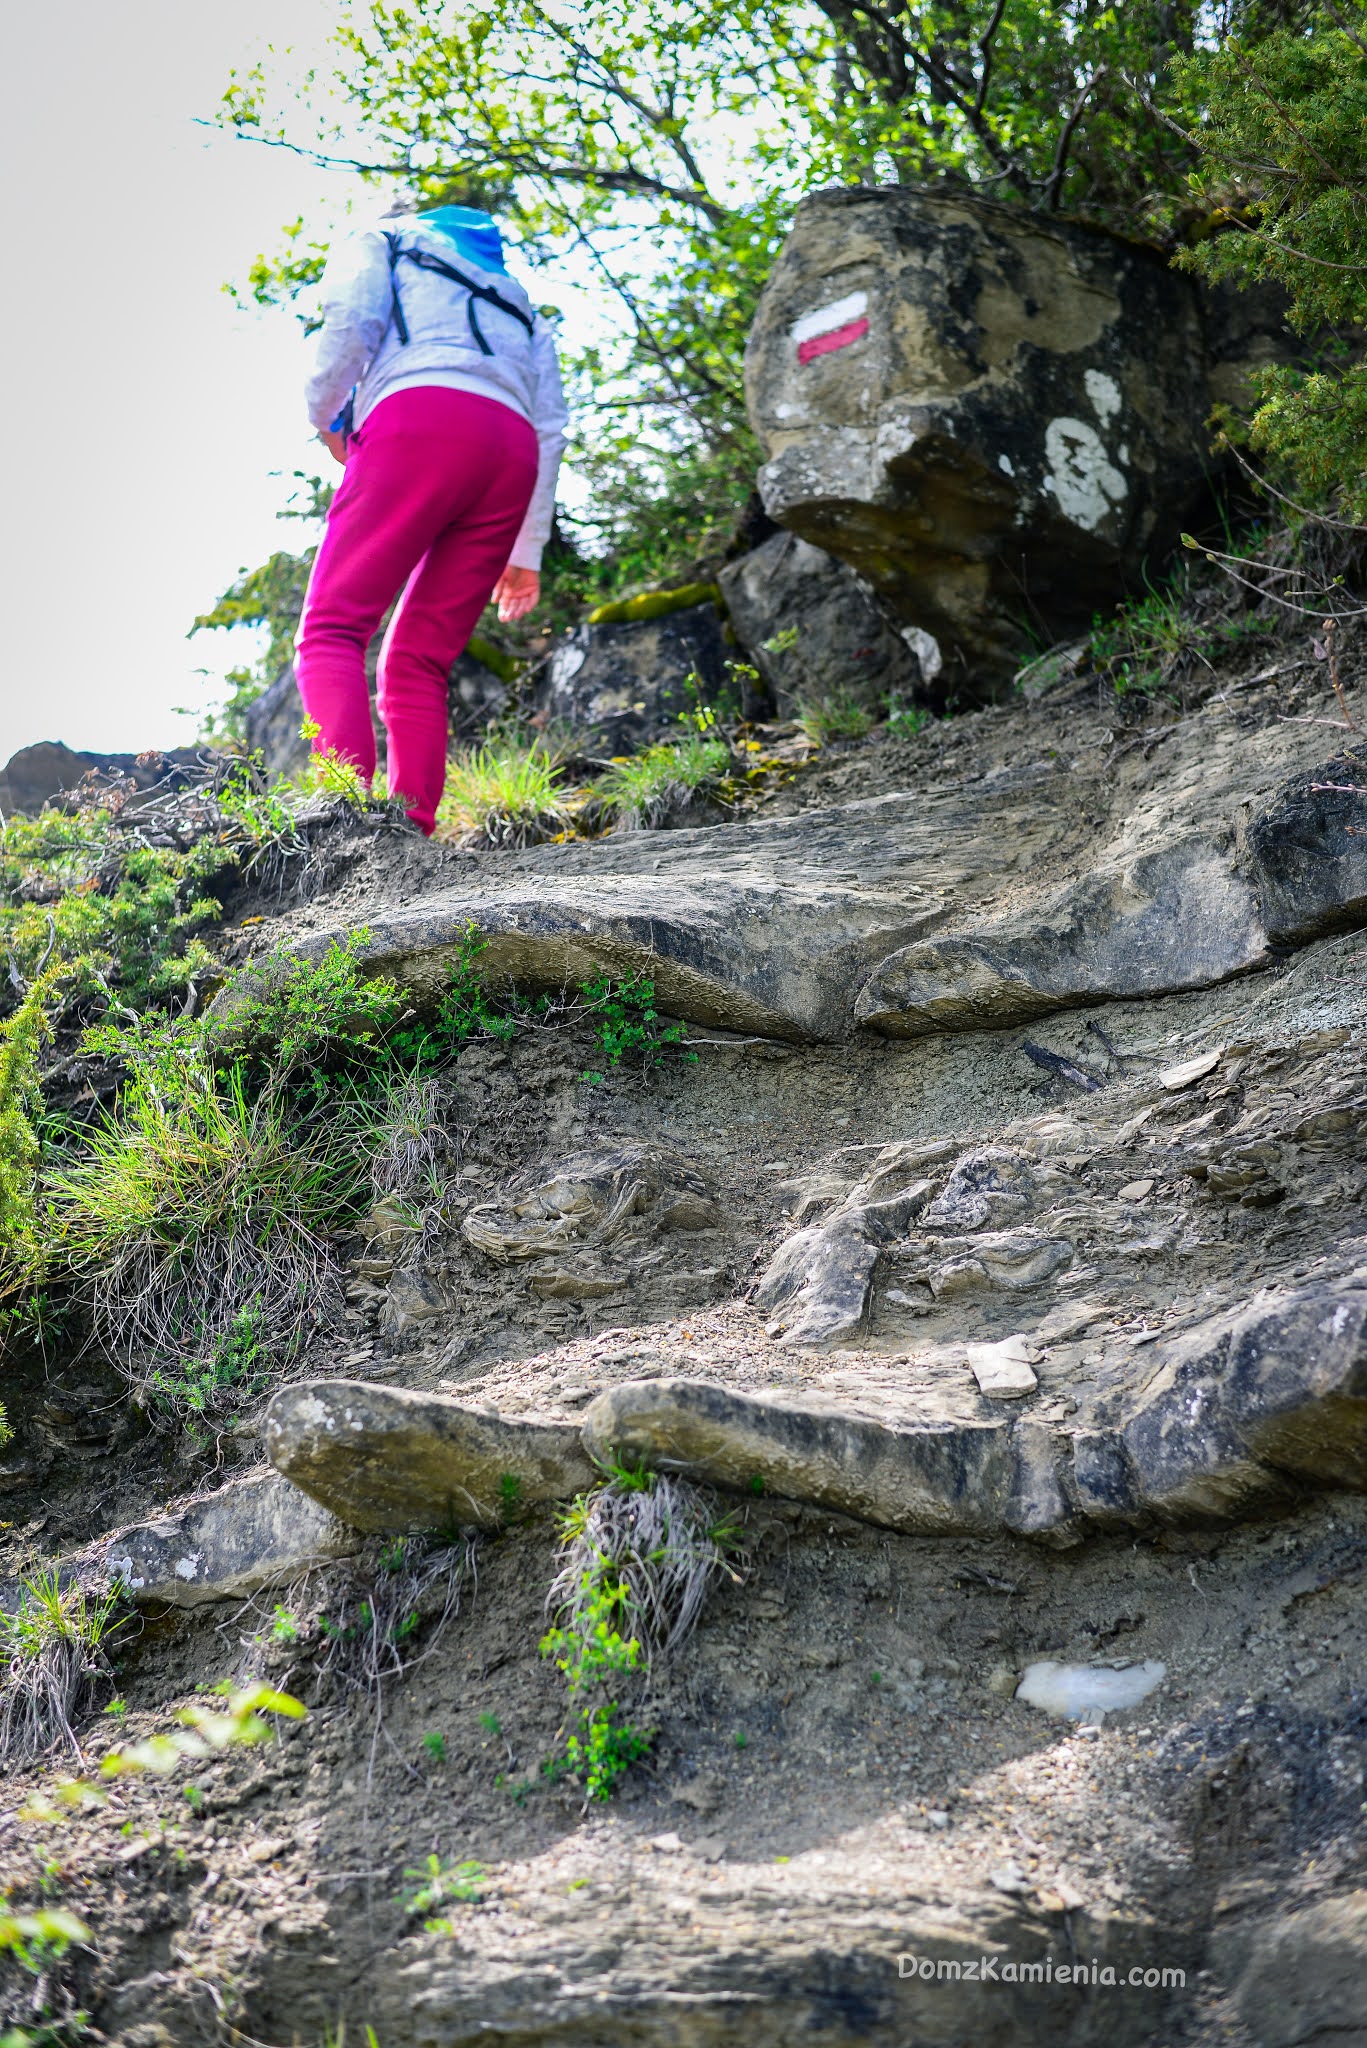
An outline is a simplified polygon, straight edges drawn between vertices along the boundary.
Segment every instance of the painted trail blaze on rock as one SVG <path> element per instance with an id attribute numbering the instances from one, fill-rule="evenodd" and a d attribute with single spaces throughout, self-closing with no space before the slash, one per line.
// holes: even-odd
<path id="1" fill-rule="evenodd" d="M 791 334 L 800 364 L 805 364 L 820 356 L 839 350 L 862 338 L 869 332 L 870 324 L 867 314 L 867 294 L 858 290 L 801 317 L 792 325 Z"/>

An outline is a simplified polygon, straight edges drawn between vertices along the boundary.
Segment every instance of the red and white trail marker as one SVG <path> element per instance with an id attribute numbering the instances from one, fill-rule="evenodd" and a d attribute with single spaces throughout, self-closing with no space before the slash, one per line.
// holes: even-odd
<path id="1" fill-rule="evenodd" d="M 866 292 L 858 291 L 803 316 L 793 324 L 790 331 L 799 363 L 805 364 L 820 356 L 839 350 L 863 338 L 869 331 Z"/>

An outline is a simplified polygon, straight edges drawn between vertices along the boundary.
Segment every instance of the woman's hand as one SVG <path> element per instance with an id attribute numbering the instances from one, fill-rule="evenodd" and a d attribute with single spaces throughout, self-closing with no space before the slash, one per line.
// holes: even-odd
<path id="1" fill-rule="evenodd" d="M 526 616 L 539 603 L 540 579 L 538 571 L 509 565 L 504 571 L 494 588 L 492 599 L 497 605 L 499 619 L 507 624 Z"/>
<path id="2" fill-rule="evenodd" d="M 346 464 L 346 436 L 341 432 L 325 428 L 318 430 L 318 438 L 340 464 Z"/>

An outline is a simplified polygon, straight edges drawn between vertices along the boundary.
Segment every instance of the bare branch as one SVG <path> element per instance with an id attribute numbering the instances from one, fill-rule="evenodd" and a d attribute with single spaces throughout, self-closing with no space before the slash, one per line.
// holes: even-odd
<path id="1" fill-rule="evenodd" d="M 1109 68 L 1103 64 L 1086 81 L 1077 96 L 1060 133 L 1052 169 L 1042 189 L 1041 198 L 1049 211 L 1057 210 L 1069 152 L 1074 134 L 1088 100 L 1095 88 L 1109 73 Z"/>
<path id="2" fill-rule="evenodd" d="M 973 109 L 975 115 L 981 115 L 986 103 L 992 71 L 992 44 L 1005 12 L 1006 0 L 996 0 L 992 14 L 978 42 L 980 61 L 979 81 Z"/>

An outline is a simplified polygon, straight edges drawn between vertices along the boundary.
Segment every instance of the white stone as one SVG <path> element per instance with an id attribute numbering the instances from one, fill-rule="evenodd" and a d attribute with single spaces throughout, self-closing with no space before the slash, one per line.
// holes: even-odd
<path id="1" fill-rule="evenodd" d="M 998 1342 L 971 1345 L 966 1348 L 966 1360 L 982 1394 L 996 1398 L 1019 1398 L 1034 1392 L 1038 1383 L 1030 1364 L 1028 1340 L 1024 1336 L 1015 1335 Z"/>
<path id="2" fill-rule="evenodd" d="M 1154 1691 L 1166 1676 L 1166 1664 L 1154 1659 L 1126 1666 L 1100 1665 L 1072 1665 L 1044 1659 L 1026 1666 L 1014 1697 L 1051 1715 L 1095 1725 L 1103 1714 L 1132 1708 Z"/>

